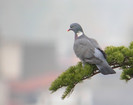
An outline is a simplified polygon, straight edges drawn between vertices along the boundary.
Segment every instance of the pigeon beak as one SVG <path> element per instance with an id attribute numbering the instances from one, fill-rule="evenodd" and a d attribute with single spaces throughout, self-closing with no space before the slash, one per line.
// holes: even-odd
<path id="1" fill-rule="evenodd" d="M 68 32 L 72 30 L 71 28 L 67 30 Z"/>

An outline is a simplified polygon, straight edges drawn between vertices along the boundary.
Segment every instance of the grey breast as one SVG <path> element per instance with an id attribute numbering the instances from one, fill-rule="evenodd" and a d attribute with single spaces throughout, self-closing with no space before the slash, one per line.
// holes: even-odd
<path id="1" fill-rule="evenodd" d="M 86 59 L 87 58 L 92 58 L 94 55 L 94 50 L 95 48 L 91 42 L 92 41 L 89 41 L 84 35 L 82 36 L 81 36 L 75 40 L 73 48 L 76 55 L 78 57 L 82 60 Z"/>

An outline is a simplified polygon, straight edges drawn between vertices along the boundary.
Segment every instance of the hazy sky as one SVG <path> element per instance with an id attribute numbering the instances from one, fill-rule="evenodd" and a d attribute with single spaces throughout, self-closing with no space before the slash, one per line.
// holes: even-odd
<path id="1" fill-rule="evenodd" d="M 103 44 L 103 40 L 108 42 L 109 43 L 113 44 L 113 43 L 117 42 L 121 44 L 126 39 L 130 39 L 128 34 L 130 34 L 131 28 L 129 27 L 133 27 L 133 1 L 131 0 L 83 0 L 85 1 L 77 0 L 24 0 L 1 0 L 0 3 L 0 30 L 5 39 L 27 40 L 35 42 L 52 41 L 64 40 L 63 42 L 70 39 L 70 35 L 68 38 L 68 34 L 66 31 L 71 23 L 76 22 L 80 23 L 83 27 L 85 32 L 88 36 L 96 38 Z M 109 39 L 110 40 L 105 40 L 105 39 Z"/>

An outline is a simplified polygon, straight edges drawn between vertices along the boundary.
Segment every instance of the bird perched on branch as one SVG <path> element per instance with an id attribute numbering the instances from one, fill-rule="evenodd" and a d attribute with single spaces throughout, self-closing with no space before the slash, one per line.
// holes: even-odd
<path id="1" fill-rule="evenodd" d="M 101 73 L 105 75 L 109 74 L 113 74 L 116 73 L 110 66 L 106 60 L 106 56 L 105 52 L 101 49 L 99 45 L 95 39 L 89 38 L 85 35 L 81 26 L 77 23 L 74 23 L 70 25 L 70 29 L 67 30 L 69 31 L 73 31 L 75 34 L 75 39 L 73 48 L 76 55 L 81 61 L 82 61 L 83 67 L 85 63 L 94 64 L 95 64 Z"/>

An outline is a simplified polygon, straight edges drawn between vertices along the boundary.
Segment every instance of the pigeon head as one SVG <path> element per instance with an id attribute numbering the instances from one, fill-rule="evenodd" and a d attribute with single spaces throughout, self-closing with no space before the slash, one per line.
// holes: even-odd
<path id="1" fill-rule="evenodd" d="M 69 26 L 71 27 L 67 30 L 69 31 L 73 31 L 76 35 L 78 32 L 82 32 L 83 34 L 83 30 L 81 26 L 77 23 L 73 23 Z"/>

